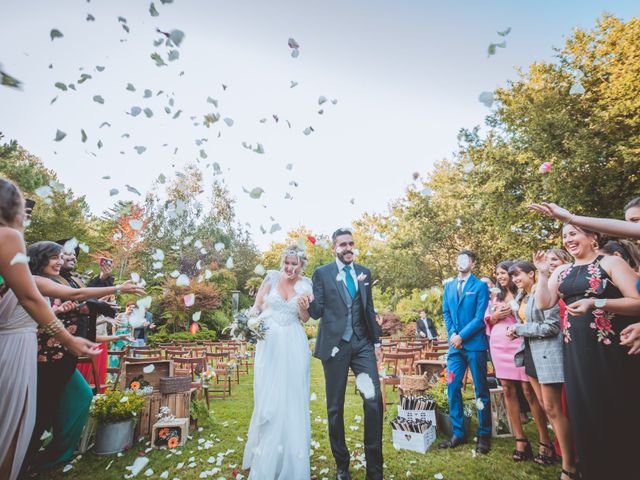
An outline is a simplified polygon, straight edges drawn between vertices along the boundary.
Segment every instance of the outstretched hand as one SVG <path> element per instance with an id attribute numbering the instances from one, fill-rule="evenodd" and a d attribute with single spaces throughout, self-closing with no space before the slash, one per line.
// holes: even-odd
<path id="1" fill-rule="evenodd" d="M 550 265 L 546 258 L 546 251 L 537 251 L 533 256 L 533 261 L 534 265 L 538 271 L 540 273 L 544 275 L 549 275 L 550 269 Z"/>
<path id="2" fill-rule="evenodd" d="M 561 207 L 554 203 L 548 203 L 544 202 L 539 204 L 531 204 L 526 207 L 529 209 L 538 212 L 561 221 L 566 222 L 573 216 L 567 209 Z"/>
<path id="3" fill-rule="evenodd" d="M 628 354 L 632 355 L 636 354 L 640 354 L 640 323 L 636 323 L 630 325 L 623 329 L 620 335 L 621 340 L 620 344 L 625 346 L 630 347 Z"/>

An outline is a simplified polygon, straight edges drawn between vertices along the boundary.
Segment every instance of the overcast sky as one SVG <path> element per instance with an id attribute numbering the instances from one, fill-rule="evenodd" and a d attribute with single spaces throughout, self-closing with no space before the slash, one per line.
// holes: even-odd
<path id="1" fill-rule="evenodd" d="M 256 243 L 262 248 L 303 223 L 319 234 L 349 224 L 365 211 L 381 212 L 407 188 L 413 172 L 428 173 L 434 162 L 453 154 L 459 129 L 481 124 L 489 110 L 478 101 L 478 95 L 516 78 L 516 69 L 538 60 L 549 60 L 574 27 L 590 28 L 604 10 L 626 19 L 638 14 L 638 3 L 629 1 L 466 1 L 448 2 L 396 0 L 258 1 L 176 0 L 172 3 L 153 2 L 160 16 L 151 17 L 148 1 L 102 0 L 62 0 L 56 1 L 0 0 L 0 61 L 4 70 L 25 83 L 21 92 L 0 86 L 0 131 L 43 159 L 77 195 L 85 195 L 94 213 L 99 214 L 117 199 L 137 199 L 123 187 L 128 183 L 144 193 L 160 173 L 170 176 L 175 169 L 199 158 L 202 166 L 217 161 L 237 202 L 237 215 L 242 223 L 248 222 Z M 177 28 L 185 33 L 177 61 L 167 61 L 169 48 L 152 44 L 161 37 L 156 28 L 167 32 Z M 510 27 L 506 47 L 488 58 L 487 45 L 503 39 L 496 33 Z M 222 119 L 208 128 L 202 125 L 203 114 L 219 112 Z M 153 117 L 127 115 L 133 105 L 153 110 Z M 284 229 L 272 235 L 260 233 L 260 224 L 269 230 L 276 221 Z M 261 199 L 250 199 L 243 189 L 264 188 Z M 289 36 L 300 44 L 299 57 L 291 58 Z M 159 52 L 168 66 L 157 67 L 149 56 Z M 264 155 L 242 147 L 242 143 L 264 146 Z M 60 91 L 54 83 L 76 84 L 76 90 Z M 62 142 L 53 142 L 57 128 L 68 135 Z M 50 30 L 59 29 L 65 37 L 50 40 Z M 76 83 L 83 72 L 93 76 L 81 84 Z M 126 33 L 118 17 L 123 16 L 131 33 Z M 205 169 L 208 182 L 214 176 L 212 167 Z M 219 108 L 207 102 L 207 96 L 219 101 Z M 81 143 L 81 128 L 87 132 L 87 143 Z M 108 194 L 113 187 L 122 192 L 114 198 Z M 97 94 L 104 99 L 103 105 L 92 100 Z M 152 98 L 143 98 L 145 89 L 152 90 Z M 135 146 L 147 147 L 143 154 L 136 153 Z M 221 120 L 227 117 L 233 120 L 231 128 Z M 321 94 L 330 101 L 318 106 Z M 309 126 L 315 130 L 308 136 L 302 132 Z M 135 93 L 126 89 L 128 83 L 135 85 Z M 207 138 L 200 147 L 195 140 Z M 85 21 L 89 13 L 96 21 Z M 203 148 L 208 158 L 199 157 Z"/>

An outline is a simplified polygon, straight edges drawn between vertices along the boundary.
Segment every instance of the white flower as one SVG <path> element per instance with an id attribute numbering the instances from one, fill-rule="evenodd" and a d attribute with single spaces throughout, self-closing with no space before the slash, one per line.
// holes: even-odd
<path id="1" fill-rule="evenodd" d="M 261 325 L 262 321 L 260 317 L 256 316 L 257 317 L 250 317 L 247 322 L 247 324 L 248 328 L 254 331 Z"/>

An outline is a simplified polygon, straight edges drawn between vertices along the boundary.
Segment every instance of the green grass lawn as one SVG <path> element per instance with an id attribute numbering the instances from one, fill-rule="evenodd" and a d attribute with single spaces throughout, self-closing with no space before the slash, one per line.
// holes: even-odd
<path id="1" fill-rule="evenodd" d="M 205 478 L 232 480 L 234 469 L 240 469 L 244 445 L 252 410 L 252 375 L 241 377 L 241 385 L 234 385 L 231 397 L 224 400 L 211 400 L 216 421 L 214 426 L 193 433 L 193 437 L 174 454 L 166 450 L 151 450 L 146 454 L 150 461 L 146 468 L 151 468 L 154 473 L 147 478 L 142 471 L 136 478 L 199 479 L 202 471 L 210 471 L 217 466 L 208 462 L 220 453 L 225 454 L 219 472 Z M 441 473 L 444 479 L 494 480 L 499 479 L 555 479 L 559 477 L 560 466 L 540 467 L 531 461 L 517 464 L 510 459 L 514 444 L 512 438 L 493 440 L 490 455 L 475 455 L 473 442 L 451 450 L 438 451 L 436 443 L 424 454 L 394 450 L 388 421 L 396 415 L 396 406 L 390 406 L 386 413 L 384 436 L 385 479 L 433 479 L 435 474 Z M 320 480 L 325 477 L 331 480 L 335 479 L 335 466 L 330 451 L 326 424 L 321 420 L 326 419 L 324 380 L 321 362 L 312 359 L 311 388 L 318 398 L 311 402 L 312 441 L 320 444 L 311 457 L 312 472 Z M 40 478 L 65 479 L 88 479 L 97 480 L 123 478 L 128 471 L 124 468 L 132 464 L 136 457 L 150 447 L 142 441 L 122 456 L 99 456 L 89 452 L 73 462 L 73 468 L 64 474 L 61 469 Z M 354 394 L 353 380 L 347 388 L 345 411 L 345 426 L 349 451 L 362 453 L 363 427 L 355 421 L 356 415 L 362 415 L 362 402 L 359 395 Z M 528 437 L 533 440 L 537 438 L 533 421 L 524 426 Z M 364 469 L 355 470 L 353 461 L 351 467 L 352 479 L 365 479 Z M 398 394 L 390 392 L 389 399 L 396 399 Z M 168 477 L 160 477 L 166 470 Z M 534 451 L 538 447 L 534 441 Z"/>

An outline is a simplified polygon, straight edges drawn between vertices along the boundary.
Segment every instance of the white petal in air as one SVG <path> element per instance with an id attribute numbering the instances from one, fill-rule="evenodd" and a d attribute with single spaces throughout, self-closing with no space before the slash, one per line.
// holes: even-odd
<path id="1" fill-rule="evenodd" d="M 152 365 L 148 365 L 143 368 L 143 372 L 147 374 L 148 374 L 152 373 L 155 369 L 155 368 L 154 364 L 150 364 Z"/>
<path id="2" fill-rule="evenodd" d="M 214 246 L 215 251 L 219 252 L 223 250 L 224 250 L 225 246 L 226 245 L 222 242 L 217 242 Z"/>
<path id="3" fill-rule="evenodd" d="M 339 348 L 334 346 L 331 352 L 331 357 L 335 357 L 338 352 L 339 352 Z"/>
<path id="4" fill-rule="evenodd" d="M 226 262 L 226 268 L 230 270 L 231 269 L 233 269 L 234 265 L 233 257 L 229 257 Z"/>
<path id="5" fill-rule="evenodd" d="M 176 282 L 176 286 L 182 287 L 184 286 L 188 286 L 190 283 L 190 281 L 187 275 L 183 274 L 181 274 L 177 277 Z"/>
<path id="6" fill-rule="evenodd" d="M 29 261 L 29 257 L 25 254 L 21 252 L 18 252 L 13 258 L 10 263 L 11 267 L 12 266 L 16 264 L 28 264 Z"/>
<path id="7" fill-rule="evenodd" d="M 484 91 L 479 95 L 478 100 L 482 103 L 488 108 L 492 108 L 491 107 L 494 101 L 494 96 L 493 92 Z"/>
<path id="8" fill-rule="evenodd" d="M 184 294 L 183 299 L 185 306 L 190 307 L 194 305 L 195 303 L 195 294 L 191 293 L 186 295 L 185 296 Z"/>
<path id="9" fill-rule="evenodd" d="M 572 85 L 569 91 L 570 94 L 573 95 L 579 94 L 583 94 L 585 93 L 585 89 L 582 84 L 578 81 Z"/>
<path id="10" fill-rule="evenodd" d="M 192 316 L 192 320 L 195 322 L 199 322 L 200 321 L 202 312 L 200 311 L 196 311 L 198 312 L 194 312 Z"/>
<path id="11" fill-rule="evenodd" d="M 130 219 L 128 223 L 132 229 L 138 231 L 142 229 L 143 225 L 143 224 L 142 220 L 136 219 Z"/>

